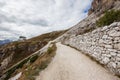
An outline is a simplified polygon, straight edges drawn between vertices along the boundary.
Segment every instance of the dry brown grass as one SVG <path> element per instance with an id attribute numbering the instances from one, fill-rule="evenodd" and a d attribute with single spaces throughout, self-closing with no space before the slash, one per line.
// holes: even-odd
<path id="1" fill-rule="evenodd" d="M 43 53 L 34 63 L 28 66 L 27 67 L 27 68 L 23 70 L 23 73 L 19 80 L 35 80 L 35 76 L 39 75 L 40 71 L 44 70 L 49 64 L 54 56 L 55 56 L 56 52 L 56 45 L 54 44 L 53 46 L 48 48 L 47 52 Z M 49 52 L 49 50 L 50 50 L 50 51 Z"/>
<path id="2" fill-rule="evenodd" d="M 5 54 L 3 58 L 1 60 L 0 58 L 0 63 L 6 58 L 12 54 L 13 54 L 13 57 L 11 61 L 8 65 L 6 69 L 14 65 L 20 61 L 24 59 L 32 54 L 43 47 L 50 41 L 55 39 L 59 36 L 66 32 L 66 30 L 62 30 L 64 31 L 56 31 L 44 34 L 41 35 L 27 40 L 25 41 L 18 41 L 10 43 L 6 45 L 0 46 L 0 52 L 4 54 Z"/>

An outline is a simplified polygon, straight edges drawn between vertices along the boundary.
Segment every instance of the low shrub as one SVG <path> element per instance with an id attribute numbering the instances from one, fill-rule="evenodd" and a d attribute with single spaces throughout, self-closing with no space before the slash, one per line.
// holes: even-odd
<path id="1" fill-rule="evenodd" d="M 30 62 L 34 62 L 29 66 L 27 67 L 25 71 L 24 71 L 22 76 L 21 79 L 22 80 L 35 80 L 35 77 L 39 75 L 40 72 L 46 68 L 47 68 L 47 67 L 50 63 L 51 62 L 53 57 L 54 57 L 56 53 L 56 48 L 57 50 L 55 43 L 53 43 L 53 45 L 49 47 L 48 47 L 47 51 L 40 56 L 36 55 L 34 55 L 31 59 L 30 57 Z"/>
<path id="2" fill-rule="evenodd" d="M 30 57 L 30 63 L 32 63 L 37 60 L 39 56 L 38 55 L 34 55 L 31 59 Z"/>
<path id="3" fill-rule="evenodd" d="M 120 10 L 115 10 L 117 11 L 113 10 L 110 10 L 112 11 L 106 11 L 104 16 L 99 19 L 96 23 L 98 27 L 101 27 L 106 25 L 110 25 L 111 23 L 120 21 Z"/>
<path id="4" fill-rule="evenodd" d="M 48 50 L 47 51 L 49 54 L 52 53 L 53 49 L 52 47 L 48 47 Z"/>

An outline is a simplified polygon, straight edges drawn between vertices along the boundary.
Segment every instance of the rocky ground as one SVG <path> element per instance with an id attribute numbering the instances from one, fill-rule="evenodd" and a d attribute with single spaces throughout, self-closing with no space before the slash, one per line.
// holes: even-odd
<path id="1" fill-rule="evenodd" d="M 53 60 L 47 68 L 41 72 L 39 76 L 38 76 L 36 80 L 120 80 L 120 79 L 113 75 L 105 69 L 95 62 L 91 60 L 91 59 L 84 55 L 80 52 L 74 49 L 67 46 L 63 45 L 59 43 L 57 43 L 57 50 L 56 55 Z"/>
<path id="2" fill-rule="evenodd" d="M 120 75 L 120 55 L 119 57 L 120 53 L 120 22 L 116 22 L 114 23 L 109 26 L 102 27 L 97 29 L 93 31 L 82 35 L 74 36 L 74 35 L 69 38 L 71 39 L 66 40 L 65 43 L 66 44 L 78 49 L 83 51 L 85 53 L 90 56 L 96 60 L 100 63 L 107 67 L 110 71 L 115 73 L 116 75 Z"/>
<path id="3" fill-rule="evenodd" d="M 44 34 L 41 40 L 41 37 L 37 37 L 27 41 L 31 43 L 29 43 L 23 42 L 18 44 L 17 42 L 14 46 L 8 45 L 1 47 L 0 48 L 0 61 L 1 65 L 0 66 L 0 70 L 3 70 L 12 65 L 18 62 L 29 55 L 33 54 L 33 52 L 38 50 L 44 46 L 50 41 L 53 40 L 56 42 L 60 42 L 64 44 L 68 45 L 81 51 L 83 52 L 80 52 L 74 49 L 67 46 L 61 44 L 57 44 L 57 53 L 55 57 L 45 70 L 41 69 L 43 70 L 37 78 L 37 80 L 120 80 L 120 79 L 110 73 L 112 72 L 116 75 L 120 76 L 120 20 L 119 16 L 111 16 L 107 15 L 109 20 L 105 19 L 101 21 L 107 20 L 107 23 L 111 18 L 112 22 L 111 23 L 107 25 L 102 25 L 100 28 L 97 24 L 101 18 L 105 15 L 106 11 L 110 12 L 112 10 L 120 10 L 120 0 L 93 0 L 91 7 L 91 8 L 88 13 L 88 17 L 83 20 L 68 30 L 67 31 L 63 31 L 63 33 L 59 32 L 58 34 L 52 33 L 45 35 Z M 99 63 L 108 68 L 111 72 L 108 71 L 104 68 L 98 64 Z M 84 55 L 89 55 L 92 59 L 96 60 L 98 63 L 97 63 L 87 57 L 87 56 Z M 114 20 L 114 17 L 115 17 L 119 18 L 119 20 Z M 21 79 L 20 77 L 20 80 L 26 80 L 25 78 Z M 26 55 L 24 54 L 27 53 Z M 29 69 L 28 72 L 30 71 Z M 31 71 L 30 74 L 32 73 Z"/>

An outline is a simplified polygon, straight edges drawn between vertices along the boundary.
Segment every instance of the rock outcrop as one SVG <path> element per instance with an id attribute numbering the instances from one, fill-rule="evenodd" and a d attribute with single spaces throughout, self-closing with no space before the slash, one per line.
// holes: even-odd
<path id="1" fill-rule="evenodd" d="M 79 50 L 83 51 L 86 54 L 90 56 L 99 62 L 104 65 L 108 68 L 109 68 L 109 70 L 113 72 L 117 75 L 120 75 L 120 22 L 116 23 L 116 22 L 110 25 L 111 26 L 107 26 L 100 28 L 99 28 L 91 32 L 85 33 L 87 34 L 79 35 L 77 36 L 73 35 L 67 40 L 64 42 L 64 44 L 69 45 L 78 49 Z"/>
<path id="2" fill-rule="evenodd" d="M 18 42 L 13 45 L 10 44 L 0 47 L 0 66 L 5 66 L 0 69 L 4 69 L 13 65 L 26 57 L 30 55 L 44 46 L 51 40 L 58 41 L 62 42 L 64 44 L 69 45 L 77 49 L 90 56 L 100 63 L 104 65 L 106 67 L 112 72 L 120 76 L 120 22 L 115 22 L 108 26 L 104 26 L 99 28 L 97 27 L 96 22 L 103 14 L 104 16 L 104 12 L 112 9 L 119 10 L 120 10 L 120 0 L 93 0 L 92 6 L 90 10 L 89 11 L 89 16 L 67 31 L 67 32 L 65 31 L 56 33 L 43 35 L 43 37 L 37 37 L 33 39 L 29 40 L 26 40 L 26 42 Z M 66 32 L 63 36 L 62 34 L 65 32 Z M 58 38 L 55 40 L 53 39 Z M 10 54 L 12 53 L 13 55 Z M 62 36 L 60 36 L 61 34 Z M 2 72 L 1 70 L 0 72 Z M 58 37 L 59 36 L 61 37 Z M 17 62 L 14 62 L 15 61 Z"/>
<path id="3" fill-rule="evenodd" d="M 93 14 L 91 13 L 101 14 L 105 12 L 106 10 L 113 9 L 120 9 L 120 4 L 119 6 L 120 1 L 118 0 L 94 0 L 92 3 L 91 9 L 89 10 L 88 15 Z"/>
<path id="4" fill-rule="evenodd" d="M 93 0 L 92 6 L 90 10 L 89 11 L 89 16 L 80 22 L 76 25 L 74 26 L 68 31 L 63 35 L 56 39 L 56 41 L 59 41 L 63 43 L 64 44 L 69 45 L 77 49 L 90 56 L 100 63 L 104 65 L 106 67 L 112 72 L 115 74 L 120 76 L 120 22 L 115 22 L 108 26 L 103 26 L 100 28 L 96 25 L 96 21 L 102 16 L 104 15 L 104 11 L 107 11 L 112 9 L 116 10 L 120 10 L 120 0 Z"/>

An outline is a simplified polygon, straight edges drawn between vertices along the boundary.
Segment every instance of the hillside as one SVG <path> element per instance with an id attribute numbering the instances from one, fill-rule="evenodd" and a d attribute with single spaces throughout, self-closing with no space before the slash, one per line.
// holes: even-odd
<path id="1" fill-rule="evenodd" d="M 6 43 L 10 43 L 12 41 L 8 39 L 5 40 L 0 40 L 0 46 L 6 44 Z"/>
<path id="2" fill-rule="evenodd" d="M 91 68 L 95 67 L 94 70 L 90 71 L 89 73 L 93 74 L 92 75 L 88 74 L 89 69 L 91 67 L 85 67 L 87 66 L 80 67 L 81 65 L 82 64 L 84 65 L 89 64 L 87 60 L 87 59 L 83 62 L 87 62 L 85 63 L 81 62 L 81 64 L 78 60 L 79 66 L 78 68 L 78 65 L 74 66 L 72 69 L 70 67 L 73 61 L 74 63 L 73 65 L 75 65 L 75 62 L 76 62 L 78 62 L 73 60 L 77 59 L 71 60 L 74 57 L 69 55 L 74 55 L 78 52 L 75 53 L 75 50 L 72 54 L 72 51 L 68 52 L 67 53 L 67 48 L 61 47 L 59 48 L 63 49 L 57 54 L 56 55 L 53 60 L 48 66 L 45 70 L 39 71 L 39 74 L 37 74 L 37 80 L 41 80 L 41 78 L 44 80 L 51 80 L 55 79 L 62 80 L 79 80 L 81 77 L 82 79 L 81 80 L 101 80 L 102 78 L 105 80 L 111 80 L 109 79 L 115 80 L 119 80 L 119 78 L 114 78 L 116 75 L 120 77 L 120 70 L 119 72 L 120 64 L 120 55 L 119 57 L 120 51 L 120 15 L 119 17 L 120 11 L 120 1 L 118 0 L 93 0 L 93 2 L 91 8 L 88 13 L 89 16 L 74 26 L 61 36 L 56 39 L 55 42 L 60 42 L 65 45 L 67 45 L 80 51 L 79 55 L 80 54 L 86 55 L 88 57 L 94 62 L 95 62 L 100 65 L 97 65 L 102 68 L 96 72 L 93 71 L 98 68 L 94 66 Z M 103 77 L 107 74 L 106 73 L 112 75 L 111 77 L 109 76 Z M 71 58 L 70 61 L 67 57 L 67 54 L 69 54 L 68 56 Z M 59 66 L 57 66 L 57 65 L 57 60 L 59 64 Z M 100 71 L 101 73 L 97 75 L 95 74 L 99 73 Z M 82 70 L 84 70 L 83 72 L 79 73 Z M 81 75 L 74 74 L 77 73 L 82 75 L 80 76 Z M 78 73 L 79 68 L 81 70 Z M 64 49 L 66 51 L 63 53 Z M 101 71 L 103 70 L 101 69 L 104 69 L 102 73 Z M 80 78 L 76 78 L 76 75 L 78 77 Z M 21 79 L 19 80 L 25 80 L 23 79 L 19 78 Z M 61 64 L 60 61 L 63 61 Z M 87 74 L 85 77 L 84 74 Z M 60 49 L 58 48 L 57 48 L 58 50 Z M 86 70 L 88 70 L 88 71 L 84 71 Z M 60 58 L 62 59 L 57 59 Z M 69 63 L 66 62 L 68 61 Z M 90 66 L 92 63 L 89 65 Z M 47 75 L 48 77 L 45 76 Z M 63 67 L 64 65 L 64 69 Z M 100 76 L 101 74 L 101 78 Z"/>
<path id="3" fill-rule="evenodd" d="M 49 41 L 53 40 L 64 33 L 66 31 L 56 31 L 54 32 L 43 34 L 39 36 L 23 41 L 20 41 L 12 42 L 8 44 L 6 44 L 2 46 L 0 46 L 0 65 L 1 63 L 0 68 L 0 73 L 1 75 L 3 71 L 15 64 L 23 59 L 27 57 L 38 50 L 45 46 Z"/>
<path id="4" fill-rule="evenodd" d="M 119 57 L 120 53 L 120 1 L 118 0 L 93 0 L 92 6 L 90 10 L 89 11 L 89 16 L 74 26 L 68 31 L 65 34 L 58 38 L 57 39 L 56 41 L 60 41 L 64 44 L 68 45 L 76 49 L 81 51 L 86 55 L 87 55 L 99 63 L 110 71 L 116 75 L 120 76 L 120 55 Z"/>
<path id="5" fill-rule="evenodd" d="M 56 54 L 54 58 L 47 68 L 40 73 L 39 76 L 37 76 L 36 80 L 119 80 L 119 78 L 117 78 L 117 77 L 113 75 L 108 73 L 106 69 L 105 69 L 85 55 L 79 51 L 76 50 L 68 46 L 63 45 L 59 43 L 56 44 L 57 48 Z"/>
<path id="6" fill-rule="evenodd" d="M 41 80 L 94 80 L 120 80 L 120 27 L 120 0 L 93 0 L 91 7 L 88 13 L 88 17 L 81 21 L 77 24 L 68 30 L 66 31 L 61 31 L 45 34 L 25 41 L 19 42 L 14 42 L 4 46 L 0 47 L 1 54 L 2 54 L 0 62 L 1 62 L 6 65 L 2 65 L 2 66 L 6 66 L 2 68 L 4 75 L 3 74 L 1 79 L 3 79 L 8 80 L 10 77 L 10 80 Z M 3 69 L 6 69 L 5 72 Z"/>

